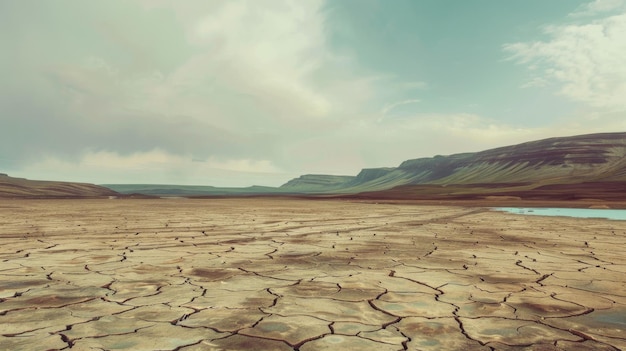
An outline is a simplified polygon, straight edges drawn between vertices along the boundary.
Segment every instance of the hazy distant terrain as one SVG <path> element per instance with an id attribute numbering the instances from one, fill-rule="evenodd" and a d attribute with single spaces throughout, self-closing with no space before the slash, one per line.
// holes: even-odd
<path id="1" fill-rule="evenodd" d="M 282 194 L 335 195 L 380 198 L 423 199 L 456 198 L 461 199 L 491 196 L 509 196 L 542 199 L 568 200 L 589 198 L 611 200 L 621 200 L 626 186 L 626 133 L 604 133 L 546 139 L 472 153 L 466 153 L 408 160 L 395 167 L 363 169 L 357 176 L 344 176 L 316 174 L 303 175 L 291 180 L 280 187 L 219 188 L 206 186 L 107 184 L 109 188 L 124 194 L 137 193 L 162 196 L 205 196 Z"/>
<path id="2" fill-rule="evenodd" d="M 104 184 L 103 186 L 113 190 L 122 194 L 131 194 L 135 193 L 156 196 L 214 196 L 237 195 L 245 195 L 268 194 L 281 192 L 279 188 L 259 186 L 254 186 L 241 188 L 231 187 L 219 187 L 196 185 L 186 185 L 132 184 Z"/>

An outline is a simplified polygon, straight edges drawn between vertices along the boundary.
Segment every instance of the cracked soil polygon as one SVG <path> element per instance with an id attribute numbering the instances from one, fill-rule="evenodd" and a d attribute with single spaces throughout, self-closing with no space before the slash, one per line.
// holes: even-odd
<path id="1" fill-rule="evenodd" d="M 0 210 L 0 350 L 302 350 L 626 350 L 626 222 L 597 219 L 526 217 L 478 208 L 428 206 L 394 203 L 381 204 L 317 199 L 242 198 L 220 199 L 15 200 Z"/>

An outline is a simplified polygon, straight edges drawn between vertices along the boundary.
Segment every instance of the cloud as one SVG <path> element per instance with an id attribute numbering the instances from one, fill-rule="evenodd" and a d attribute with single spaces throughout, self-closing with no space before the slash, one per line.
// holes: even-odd
<path id="1" fill-rule="evenodd" d="M 197 47 L 211 49 L 189 60 L 195 74 L 199 72 L 214 75 L 220 83 L 241 94 L 246 94 L 272 112 L 271 115 L 277 118 L 320 117 L 327 117 L 332 103 L 311 83 L 310 76 L 323 66 L 329 55 L 324 40 L 323 14 L 320 14 L 323 1 L 282 1 L 236 1 L 232 2 L 221 2 L 210 12 L 192 21 L 187 27 L 188 35 Z"/>
<path id="2" fill-rule="evenodd" d="M 585 132 L 597 127 L 624 126 L 623 118 L 613 112 L 612 124 L 607 123 L 607 112 L 623 108 L 624 84 L 623 51 L 624 18 L 593 10 L 605 18 L 582 19 L 580 23 L 548 27 L 546 41 L 514 43 L 504 46 L 513 61 L 528 67 L 531 75 L 524 87 L 548 89 L 558 85 L 562 94 L 575 101 L 601 107 L 595 120 L 580 118 L 564 127 L 556 122 L 544 128 L 523 127 L 525 121 L 500 121 L 452 110 L 444 78 L 433 88 L 417 73 L 391 63 L 374 70 L 368 57 L 356 56 L 358 45 L 382 46 L 374 40 L 364 43 L 342 42 L 332 35 L 335 28 L 348 22 L 340 15 L 331 16 L 332 8 L 323 0 L 185 0 L 114 0 L 88 3 L 80 0 L 60 0 L 54 4 L 16 1 L 0 10 L 0 42 L 4 44 L 0 76 L 0 170 L 25 177 L 107 182 L 172 183 L 229 185 L 280 184 L 304 172 L 356 174 L 361 167 L 394 166 L 405 159 L 502 145 L 548 136 L 551 127 L 559 133 Z M 413 104 L 435 113 L 415 113 Z M 490 103 L 478 101 L 486 115 Z M 418 49 L 410 52 L 422 63 Z"/>
<path id="3" fill-rule="evenodd" d="M 626 0 L 596 0 L 589 3 L 581 5 L 573 12 L 568 15 L 570 17 L 583 17 L 594 16 L 599 15 L 618 10 L 623 10 L 626 6 Z"/>
<path id="4" fill-rule="evenodd" d="M 538 88 L 547 86 L 549 81 L 544 78 L 540 77 L 533 77 L 533 78 L 526 82 L 519 87 L 524 88 Z"/>
<path id="5" fill-rule="evenodd" d="M 49 8 L 35 10 L 26 2 L 12 4 L 0 19 L 12 29 L 21 24 L 11 18 L 32 12 L 35 16 L 25 30 L 10 30 L 0 33 L 3 42 L 20 44 L 7 50 L 6 65 L 2 65 L 3 80 L 0 86 L 0 124 L 0 159 L 22 164 L 50 156 L 76 160 L 85 150 L 111 151 L 124 155 L 148 151 L 158 147 L 172 154 L 187 155 L 202 159 L 214 158 L 261 160 L 275 156 L 276 143 L 286 137 L 284 131 L 289 128 L 293 136 L 305 136 L 313 130 L 327 127 L 338 114 L 332 112 L 342 104 L 351 104 L 371 84 L 362 78 L 333 73 L 333 57 L 325 43 L 323 1 L 221 1 L 151 2 L 142 7 L 131 1 L 98 3 L 95 10 L 76 1 L 65 1 Z M 319 72 L 341 79 L 316 82 Z"/>
<path id="6" fill-rule="evenodd" d="M 27 30 L 3 31 L 0 36 L 6 43 L 22 43 L 8 50 L 6 70 L 0 89 L 1 123 L 5 128 L 0 129 L 0 156 L 24 162 L 52 155 L 74 159 L 86 150 L 105 150 L 125 155 L 160 148 L 174 154 L 189 155 L 201 159 L 216 157 L 257 160 L 272 158 L 286 158 L 278 145 L 299 138 L 306 138 L 338 128 L 352 118 L 361 118 L 363 109 L 384 87 L 377 72 L 357 71 L 358 63 L 348 57 L 335 55 L 328 44 L 324 1 L 261 0 L 247 1 L 115 1 L 100 3 L 93 9 L 79 1 L 67 1 L 36 12 L 29 3 L 16 3 L 0 19 L 16 27 L 20 24 L 11 18 L 33 12 L 35 16 Z M 32 52 L 33 47 L 47 52 Z"/>
<path id="7" fill-rule="evenodd" d="M 545 28 L 545 34 L 550 38 L 545 41 L 523 42 L 506 44 L 503 48 L 510 55 L 510 59 L 520 64 L 538 67 L 533 72 L 538 75 L 532 77 L 526 86 L 538 85 L 535 83 L 554 82 L 561 86 L 559 93 L 572 100 L 609 111 L 622 111 L 626 109 L 626 67 L 623 63 L 626 53 L 626 12 L 579 24 L 553 25 Z"/>
<path id="8" fill-rule="evenodd" d="M 390 111 L 397 107 L 404 105 L 418 103 L 422 100 L 416 99 L 408 99 L 406 100 L 400 101 L 388 104 L 385 105 L 381 111 L 382 115 L 387 115 Z"/>
<path id="9" fill-rule="evenodd" d="M 48 174 L 47 179 L 55 180 L 76 181 L 89 177 L 92 182 L 103 183 L 184 184 L 210 184 L 216 186 L 248 186 L 253 182 L 263 185 L 281 185 L 285 178 L 293 175 L 281 171 L 268 160 L 230 159 L 221 159 L 213 158 L 206 160 L 195 160 L 190 157 L 173 154 L 157 149 L 149 151 L 123 155 L 110 151 L 84 152 L 77 160 L 68 160 L 54 156 L 50 156 L 24 166 L 19 172 L 10 174 L 18 176 L 25 174 Z"/>

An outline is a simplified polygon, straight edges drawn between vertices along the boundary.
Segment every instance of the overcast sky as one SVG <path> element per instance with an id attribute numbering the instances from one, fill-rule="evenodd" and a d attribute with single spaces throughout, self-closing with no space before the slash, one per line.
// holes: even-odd
<path id="1" fill-rule="evenodd" d="M 480 150 L 548 137 L 626 130 L 626 0 L 535 0 L 513 1 L 487 0 L 343 0 L 339 1 L 307 0 L 184 0 L 0 0 L 0 172 L 27 178 L 105 183 L 154 183 L 228 186 L 279 185 L 303 173 L 357 174 L 361 168 L 395 166 L 405 159 Z"/>

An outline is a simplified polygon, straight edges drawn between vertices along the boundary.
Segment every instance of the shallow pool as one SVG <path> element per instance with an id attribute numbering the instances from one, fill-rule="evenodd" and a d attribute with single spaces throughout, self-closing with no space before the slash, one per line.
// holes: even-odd
<path id="1" fill-rule="evenodd" d="M 601 209 L 567 208 L 524 208 L 502 207 L 498 207 L 493 210 L 503 211 L 517 214 L 547 216 L 562 216 L 582 218 L 603 218 L 615 220 L 626 220 L 626 210 L 616 209 Z"/>

